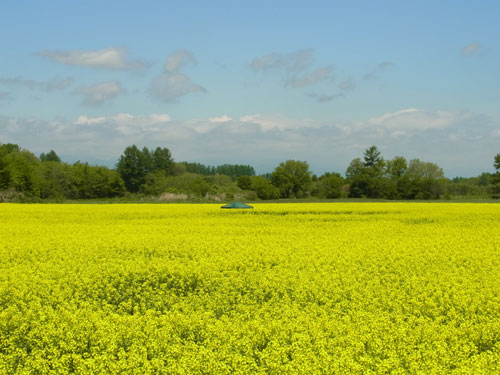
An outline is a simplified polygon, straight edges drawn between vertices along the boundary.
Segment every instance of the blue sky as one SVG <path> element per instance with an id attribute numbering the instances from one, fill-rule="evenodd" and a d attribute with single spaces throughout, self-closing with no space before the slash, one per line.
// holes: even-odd
<path id="1" fill-rule="evenodd" d="M 212 1 L 79 1 L 65 2 L 4 1 L 0 15 L 0 143 L 14 142 L 38 154 L 53 149 L 66 161 L 82 160 L 113 165 L 127 145 L 170 148 L 176 160 L 200 161 L 208 164 L 237 163 L 253 164 L 259 172 L 271 171 L 279 162 L 289 159 L 307 160 L 314 172 L 335 171 L 343 173 L 353 158 L 362 156 L 363 150 L 375 143 L 387 159 L 399 155 L 438 163 L 449 177 L 475 175 L 492 169 L 493 156 L 500 151 L 500 27 L 497 20 L 500 2 L 444 1 L 437 2 L 365 1 L 338 2 L 330 1 Z"/>

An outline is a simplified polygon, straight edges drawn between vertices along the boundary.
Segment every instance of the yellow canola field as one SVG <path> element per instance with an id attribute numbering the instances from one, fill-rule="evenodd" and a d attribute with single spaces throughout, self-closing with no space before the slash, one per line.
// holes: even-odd
<path id="1" fill-rule="evenodd" d="M 0 374 L 417 374 L 500 374 L 500 204 L 408 203 L 323 203 L 319 204 L 255 204 L 254 210 L 221 210 L 219 205 L 160 204 L 156 205 L 0 205 Z"/>

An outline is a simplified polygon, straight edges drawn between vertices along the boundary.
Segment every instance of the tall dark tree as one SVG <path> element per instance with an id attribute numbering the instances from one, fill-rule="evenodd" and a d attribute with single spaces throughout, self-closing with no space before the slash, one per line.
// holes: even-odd
<path id="1" fill-rule="evenodd" d="M 151 154 L 152 160 L 152 170 L 155 171 L 159 170 L 164 171 L 166 175 L 172 175 L 174 171 L 174 161 L 171 154 L 170 149 L 166 148 L 157 147 Z"/>
<path id="2" fill-rule="evenodd" d="M 139 191 L 141 185 L 145 183 L 147 174 L 151 172 L 151 158 L 148 152 L 141 151 L 134 145 L 125 148 L 123 155 L 121 155 L 116 167 L 123 180 L 128 191 L 135 193 Z"/>
<path id="3" fill-rule="evenodd" d="M 380 152 L 376 146 L 373 145 L 364 151 L 364 163 L 365 167 L 377 169 L 382 169 L 384 165 Z"/>

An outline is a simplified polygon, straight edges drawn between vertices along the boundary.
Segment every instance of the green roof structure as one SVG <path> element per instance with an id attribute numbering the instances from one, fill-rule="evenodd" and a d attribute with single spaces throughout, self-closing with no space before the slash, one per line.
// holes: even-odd
<path id="1" fill-rule="evenodd" d="M 251 209 L 254 207 L 240 202 L 233 202 L 231 203 L 223 206 L 220 208 L 227 209 Z"/>

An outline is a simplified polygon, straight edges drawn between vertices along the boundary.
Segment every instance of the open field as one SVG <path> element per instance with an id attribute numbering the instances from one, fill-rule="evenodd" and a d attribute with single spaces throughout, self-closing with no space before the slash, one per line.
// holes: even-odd
<path id="1" fill-rule="evenodd" d="M 500 374 L 500 204 L 436 203 L 307 203 L 303 204 L 255 204 L 255 210 L 221 210 L 217 204 L 119 205 L 0 205 L 0 373 L 39 374 L 89 373 L 161 374 Z"/>

